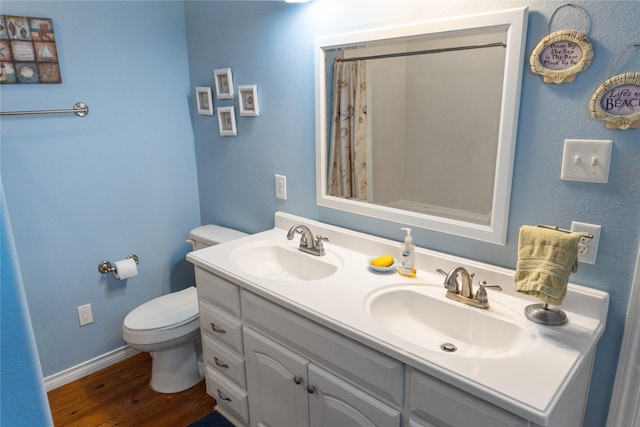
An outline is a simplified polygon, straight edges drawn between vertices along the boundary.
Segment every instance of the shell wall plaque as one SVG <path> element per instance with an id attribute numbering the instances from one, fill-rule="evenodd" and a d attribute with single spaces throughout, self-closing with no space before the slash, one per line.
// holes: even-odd
<path id="1" fill-rule="evenodd" d="M 608 79 L 600 85 L 593 95 L 590 101 L 589 108 L 594 118 L 604 122 L 608 129 L 614 129 L 625 130 L 631 128 L 640 128 L 640 73 L 636 72 L 630 72 L 617 75 Z M 623 50 L 616 58 L 613 63 L 609 74 L 611 75 L 618 58 L 621 54 L 630 48 L 640 48 L 640 43 L 634 43 Z"/>
<path id="2" fill-rule="evenodd" d="M 578 8 L 583 13 L 585 22 L 585 33 L 574 30 L 562 30 L 550 34 L 541 40 L 533 51 L 530 58 L 530 65 L 533 73 L 541 75 L 545 83 L 553 83 L 557 84 L 573 82 L 577 73 L 588 68 L 594 56 L 593 47 L 586 33 L 588 29 L 587 13 L 581 8 L 569 3 L 556 9 L 550 19 L 549 26 L 557 11 L 563 7 L 569 6 Z"/>

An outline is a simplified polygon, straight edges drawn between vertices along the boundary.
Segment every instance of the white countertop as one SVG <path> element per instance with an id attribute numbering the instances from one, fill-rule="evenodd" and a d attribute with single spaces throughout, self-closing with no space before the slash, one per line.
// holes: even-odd
<path id="1" fill-rule="evenodd" d="M 539 424 L 546 424 L 562 394 L 593 350 L 604 330 L 609 298 L 607 293 L 569 283 L 567 296 L 561 307 L 570 320 L 566 325 L 554 327 L 539 325 L 524 318 L 524 307 L 540 300 L 514 292 L 514 271 L 432 251 L 416 248 L 416 277 L 407 278 L 395 273 L 382 275 L 368 270 L 368 258 L 386 253 L 397 257 L 400 243 L 282 213 L 276 213 L 274 229 L 189 253 L 187 259 L 194 264 L 306 317 L 500 407 Z M 505 314 L 521 316 L 523 328 L 531 335 L 534 344 L 525 351 L 505 357 L 466 357 L 441 351 L 433 351 L 409 342 L 382 328 L 367 312 L 366 301 L 371 294 L 387 287 L 412 286 L 418 290 L 422 287 L 432 295 L 437 288 L 445 301 L 444 277 L 436 269 L 447 271 L 462 265 L 474 274 L 474 291 L 479 280 L 502 286 L 503 292 L 489 290 L 489 314 L 498 316 Z M 286 238 L 288 229 L 295 224 L 306 224 L 314 234 L 320 234 L 330 239 L 324 245 L 330 261 L 343 264 L 335 274 L 324 279 L 302 282 L 263 279 L 242 271 L 234 261 L 234 254 L 248 245 L 266 241 L 298 248 L 299 235 L 289 242 Z M 453 301 L 468 310 L 480 310 Z"/>

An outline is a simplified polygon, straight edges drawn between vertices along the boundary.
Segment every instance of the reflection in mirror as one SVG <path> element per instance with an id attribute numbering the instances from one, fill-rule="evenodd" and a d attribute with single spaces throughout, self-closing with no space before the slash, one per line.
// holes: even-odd
<path id="1" fill-rule="evenodd" d="M 320 205 L 467 237 L 504 244 L 514 150 L 526 17 L 526 8 L 476 16 L 319 38 L 316 42 L 318 201 Z"/>

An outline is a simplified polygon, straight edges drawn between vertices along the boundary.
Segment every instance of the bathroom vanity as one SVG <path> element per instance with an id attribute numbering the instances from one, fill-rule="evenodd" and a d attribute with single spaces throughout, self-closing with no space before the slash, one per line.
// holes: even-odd
<path id="1" fill-rule="evenodd" d="M 604 330 L 609 294 L 570 283 L 563 309 L 570 320 L 566 325 L 555 327 L 539 325 L 524 318 L 524 307 L 538 301 L 513 290 L 514 271 L 419 248 L 415 250 L 417 274 L 413 279 L 369 270 L 368 260 L 385 252 L 397 257 L 399 243 L 282 213 L 276 213 L 274 229 L 190 253 L 186 258 L 195 265 L 208 393 L 218 401 L 218 409 L 236 425 L 305 426 L 559 426 L 581 426 L 596 345 Z M 445 298 L 444 277 L 435 270 L 449 271 L 461 265 L 474 274 L 474 289 L 480 280 L 502 287 L 502 292 L 488 289 L 490 308 L 482 310 Z M 286 232 L 296 224 L 306 225 L 313 233 L 327 237 L 324 256 L 316 256 L 299 251 L 299 235 L 288 241 Z"/>

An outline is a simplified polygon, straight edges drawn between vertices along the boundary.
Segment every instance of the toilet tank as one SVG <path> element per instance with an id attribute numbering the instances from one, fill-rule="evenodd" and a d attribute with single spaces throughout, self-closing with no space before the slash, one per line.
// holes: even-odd
<path id="1" fill-rule="evenodd" d="M 187 241 L 192 244 L 194 250 L 196 250 L 246 236 L 248 234 L 236 230 L 216 225 L 203 225 L 192 230 L 189 234 L 190 239 Z"/>

